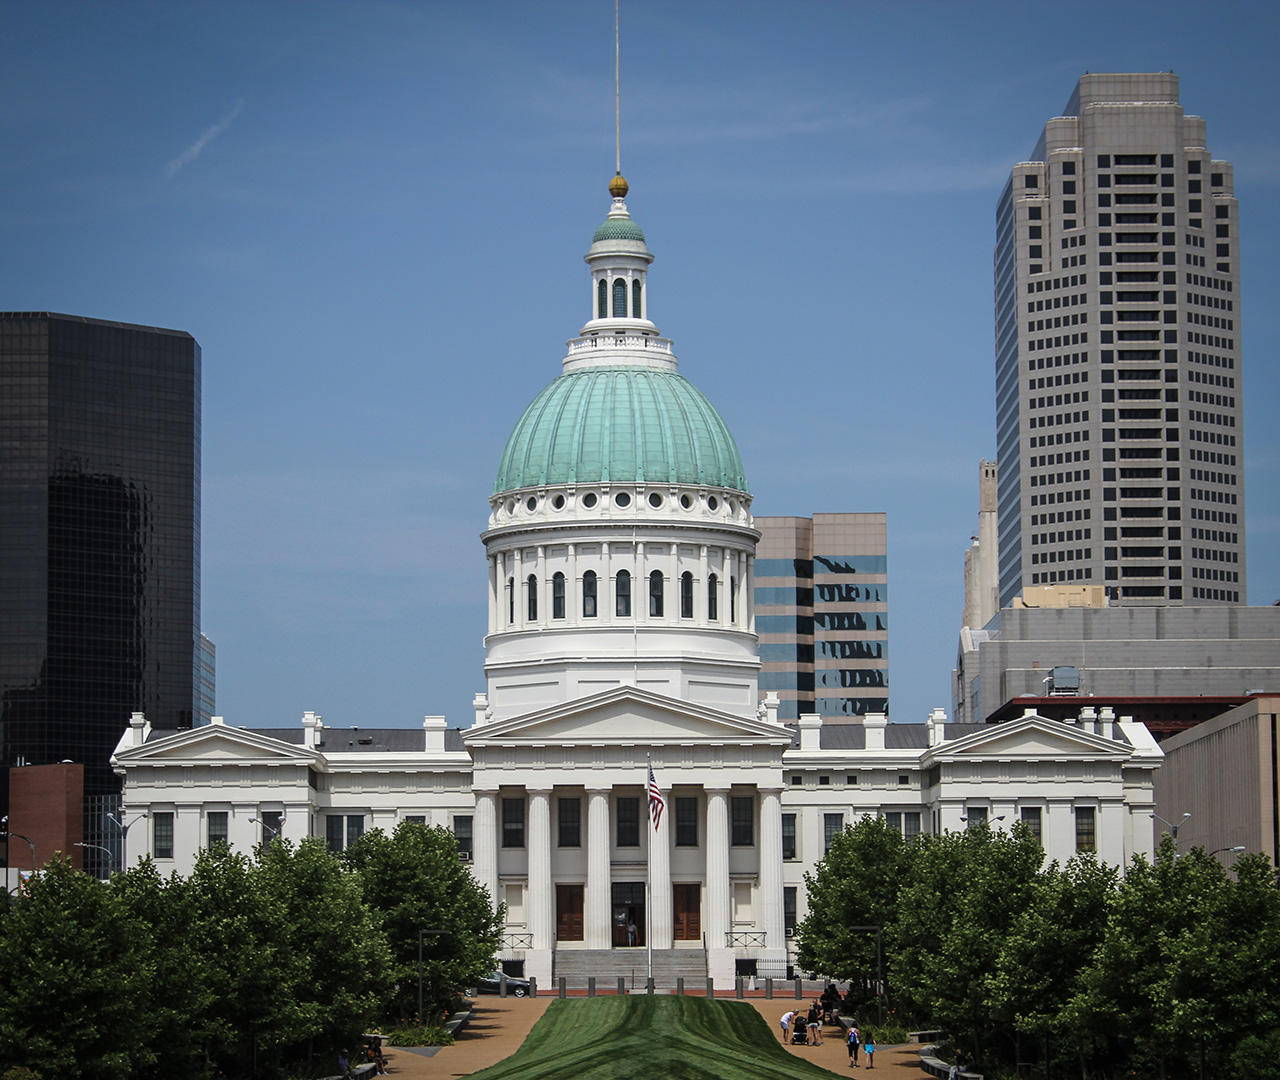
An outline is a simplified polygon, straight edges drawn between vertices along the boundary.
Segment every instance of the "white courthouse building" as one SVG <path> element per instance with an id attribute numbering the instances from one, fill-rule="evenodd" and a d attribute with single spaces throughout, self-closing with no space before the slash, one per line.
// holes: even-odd
<path id="1" fill-rule="evenodd" d="M 201 847 L 221 839 L 242 850 L 272 836 L 320 836 L 338 850 L 368 831 L 411 819 L 452 829 L 476 877 L 508 911 L 503 961 L 537 979 L 634 971 L 646 946 L 668 970 L 730 983 L 735 973 L 782 976 L 792 962 L 789 935 L 805 911 L 804 883 L 834 834 L 863 815 L 883 814 L 907 835 L 959 829 L 980 819 L 1002 829 L 1021 819 L 1038 832 L 1052 860 L 1090 849 L 1114 865 L 1153 848 L 1153 774 L 1163 755 L 1143 726 L 1088 710 L 1073 724 L 1030 715 L 1001 725 L 954 725 L 938 710 L 923 724 L 887 724 L 883 714 L 828 724 L 815 714 L 782 724 L 776 694 L 761 695 L 753 603 L 755 545 L 750 494 L 735 441 L 711 403 L 679 373 L 672 345 L 652 322 L 647 273 L 653 258 L 625 203 L 626 183 L 619 175 L 611 184 L 612 205 L 588 252 L 590 318 L 569 345 L 560 373 L 521 416 L 502 456 L 483 539 L 487 554 L 486 686 L 469 727 L 449 730 L 443 717 L 428 716 L 420 730 L 328 727 L 311 712 L 293 729 L 250 729 L 215 723 L 179 733 L 153 732 L 138 714 L 114 754 L 128 816 L 127 862 L 149 854 L 161 868 L 189 871 Z M 645 780 L 650 763 L 667 805 L 655 831 L 649 820 Z"/>

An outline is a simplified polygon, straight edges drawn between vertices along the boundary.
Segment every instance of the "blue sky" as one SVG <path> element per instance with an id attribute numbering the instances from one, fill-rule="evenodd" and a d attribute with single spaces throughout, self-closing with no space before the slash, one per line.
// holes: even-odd
<path id="1" fill-rule="evenodd" d="M 464 725 L 482 681 L 487 498 L 506 436 L 527 403 L 558 372 L 564 344 L 588 317 L 584 251 L 605 211 L 613 165 L 612 4 L 591 3 L 54 3 L 0 3 L 0 308 L 56 311 L 189 330 L 204 355 L 203 626 L 218 645 L 218 710 L 234 725 L 291 725 L 309 708 L 336 725 L 411 726 L 432 712 Z M 992 259 L 995 202 L 1012 163 L 1024 159 L 1083 71 L 1177 70 L 1185 110 L 1207 117 L 1211 152 L 1234 163 L 1241 227 L 1249 598 L 1256 605 L 1280 600 L 1280 451 L 1276 245 L 1280 238 L 1280 6 L 1273 3 L 672 3 L 623 0 L 623 171 L 633 186 L 628 203 L 658 257 L 650 276 L 652 314 L 692 379 L 721 410 L 740 444 L 758 514 L 887 511 L 890 546 L 891 701 L 894 719 L 916 721 L 948 699 L 962 600 L 962 555 L 976 526 L 977 462 L 994 454 Z"/>

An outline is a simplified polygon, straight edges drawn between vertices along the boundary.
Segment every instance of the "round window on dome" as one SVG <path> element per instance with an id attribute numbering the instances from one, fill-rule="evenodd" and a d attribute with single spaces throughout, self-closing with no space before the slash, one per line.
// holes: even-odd
<path id="1" fill-rule="evenodd" d="M 656 509 L 661 507 L 663 501 L 661 495 L 655 492 L 649 495 L 648 499 L 650 506 Z"/>
<path id="2" fill-rule="evenodd" d="M 687 493 L 680 495 L 680 502 L 682 507 L 687 510 L 691 508 L 693 504 L 692 497 Z"/>
<path id="3" fill-rule="evenodd" d="M 597 498 L 596 494 L 592 492 L 587 492 L 583 498 L 583 506 L 589 509 L 596 507 L 597 502 Z"/>
<path id="4" fill-rule="evenodd" d="M 625 508 L 629 506 L 631 502 L 631 497 L 629 493 L 625 492 L 618 492 L 615 496 L 615 502 L 618 507 Z"/>
<path id="5" fill-rule="evenodd" d="M 531 512 L 535 510 L 537 506 L 537 499 L 531 495 L 526 502 L 526 509 Z"/>
<path id="6" fill-rule="evenodd" d="M 718 510 L 719 502 L 716 496 L 713 495 L 708 498 L 708 508 L 713 511 Z"/>
<path id="7" fill-rule="evenodd" d="M 565 497 L 561 494 L 557 494 L 553 500 L 553 508 L 556 510 L 562 510 L 565 505 Z"/>

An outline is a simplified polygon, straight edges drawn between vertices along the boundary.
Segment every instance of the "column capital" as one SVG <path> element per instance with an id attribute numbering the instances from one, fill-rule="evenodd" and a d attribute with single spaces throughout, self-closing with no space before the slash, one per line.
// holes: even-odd
<path id="1" fill-rule="evenodd" d="M 703 784 L 703 790 L 709 795 L 715 795 L 728 796 L 731 790 L 731 785 L 727 784 L 713 784 L 715 785 Z"/>
<path id="2" fill-rule="evenodd" d="M 525 785 L 525 791 L 530 796 L 550 796 L 554 788 L 554 785 L 536 786 Z"/>
<path id="3" fill-rule="evenodd" d="M 498 793 L 499 789 L 498 785 L 477 785 L 473 783 L 471 789 L 473 796 L 478 797 L 488 796 L 489 797 L 496 797 Z"/>
<path id="4" fill-rule="evenodd" d="M 758 786 L 757 789 L 762 796 L 769 796 L 780 797 L 785 789 L 783 786 L 772 787 Z"/>

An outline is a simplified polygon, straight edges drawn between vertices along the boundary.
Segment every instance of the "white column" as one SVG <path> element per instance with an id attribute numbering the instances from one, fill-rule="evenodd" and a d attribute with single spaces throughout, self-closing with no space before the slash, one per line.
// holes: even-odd
<path id="1" fill-rule="evenodd" d="M 606 541 L 601 543 L 601 562 L 602 572 L 597 584 L 597 618 L 599 622 L 607 624 L 613 621 L 616 608 L 615 585 L 612 576 L 612 564 L 610 543 Z"/>
<path id="2" fill-rule="evenodd" d="M 751 632 L 755 632 L 755 617 L 753 581 L 754 577 L 754 556 L 748 554 L 745 560 L 744 602 L 747 607 L 747 617 L 746 628 Z"/>
<path id="3" fill-rule="evenodd" d="M 610 789 L 589 789 L 587 793 L 588 803 L 587 837 L 588 859 L 585 904 L 585 935 L 587 949 L 609 949 L 612 944 L 611 868 L 610 863 L 611 837 L 609 811 Z"/>
<path id="4" fill-rule="evenodd" d="M 706 894 L 704 909 L 708 948 L 716 949 L 726 948 L 726 934 L 731 928 L 731 887 L 729 873 L 729 832 L 728 791 L 724 789 L 707 789 L 706 832 Z"/>
<path id="5" fill-rule="evenodd" d="M 695 586 L 694 607 L 697 625 L 701 627 L 707 625 L 709 616 L 708 609 L 709 570 L 707 545 L 701 545 L 699 551 L 699 571 Z"/>
<path id="6" fill-rule="evenodd" d="M 581 582 L 578 577 L 577 566 L 576 548 L 575 544 L 569 544 L 567 552 L 566 587 L 566 618 L 569 625 L 578 626 L 581 619 L 582 595 Z"/>
<path id="7" fill-rule="evenodd" d="M 523 551 L 520 547 L 514 553 L 513 595 L 514 615 L 513 624 L 515 628 L 522 628 L 526 622 L 526 610 L 524 602 L 524 584 Z"/>
<path id="8" fill-rule="evenodd" d="M 552 591 L 547 569 L 547 560 L 544 546 L 540 544 L 537 548 L 538 568 L 538 624 L 542 626 L 550 625 L 551 620 Z"/>
<path id="9" fill-rule="evenodd" d="M 497 833 L 496 792 L 492 790 L 473 790 L 475 803 L 473 823 L 473 875 L 479 884 L 488 890 L 495 905 L 500 901 L 497 892 Z"/>
<path id="10" fill-rule="evenodd" d="M 661 816 L 658 829 L 654 830 L 651 818 L 645 819 L 649 847 L 650 907 L 648 912 L 651 945 L 653 949 L 670 949 L 673 945 L 673 896 L 670 867 L 670 840 L 669 821 L 673 808 L 669 804 Z M 641 801 L 643 807 L 647 802 L 647 795 L 642 793 Z"/>
<path id="11" fill-rule="evenodd" d="M 760 789 L 761 801 L 759 871 L 762 927 L 766 935 L 766 949 L 773 954 L 786 948 L 784 916 L 782 842 L 780 789 Z"/>
<path id="12" fill-rule="evenodd" d="M 527 908 L 534 949 L 552 949 L 554 940 L 554 901 L 550 869 L 550 791 L 545 790 L 528 790 L 529 827 L 527 840 L 528 880 Z"/>
<path id="13" fill-rule="evenodd" d="M 498 581 L 496 556 L 490 556 L 488 560 L 489 566 L 489 593 L 488 616 L 488 630 L 491 634 L 497 629 L 496 614 L 497 602 L 497 581 Z"/>

